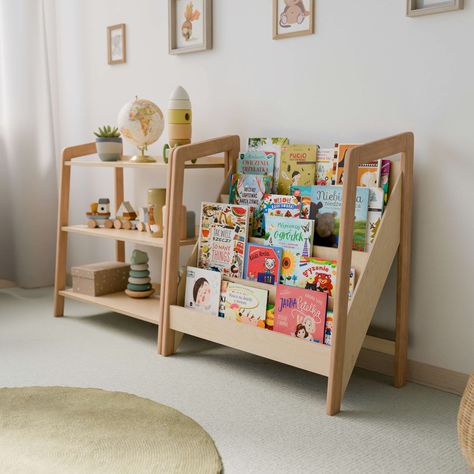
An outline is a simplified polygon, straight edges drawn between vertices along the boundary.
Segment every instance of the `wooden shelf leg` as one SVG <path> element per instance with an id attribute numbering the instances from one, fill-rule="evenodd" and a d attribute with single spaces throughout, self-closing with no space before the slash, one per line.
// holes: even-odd
<path id="1" fill-rule="evenodd" d="M 124 173 L 123 168 L 115 168 L 115 212 L 117 212 L 120 206 L 124 199 Z M 125 241 L 116 241 L 116 260 L 119 262 L 125 262 Z"/>
<path id="2" fill-rule="evenodd" d="M 396 323 L 395 355 L 394 364 L 394 387 L 401 387 L 406 384 L 408 339 L 408 323 L 409 301 L 411 254 L 412 201 L 413 197 L 413 165 L 414 139 L 412 134 L 407 134 L 406 150 L 402 155 L 401 166 L 402 164 L 402 196 L 400 242 L 398 255 L 397 280 L 397 300 Z"/>
<path id="3" fill-rule="evenodd" d="M 70 180 L 71 168 L 64 165 L 65 158 L 63 156 L 61 165 L 60 186 L 58 209 L 58 220 L 55 271 L 54 306 L 53 313 L 55 317 L 61 317 L 64 313 L 64 297 L 59 295 L 59 291 L 64 290 L 66 287 L 67 244 L 68 240 L 68 234 L 60 229 L 68 224 L 69 204 Z"/>

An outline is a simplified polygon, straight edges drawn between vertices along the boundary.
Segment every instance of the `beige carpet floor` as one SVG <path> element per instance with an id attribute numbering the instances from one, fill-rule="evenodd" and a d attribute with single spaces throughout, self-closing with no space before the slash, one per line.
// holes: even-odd
<path id="1" fill-rule="evenodd" d="M 325 416 L 326 378 L 190 337 L 185 337 L 178 355 L 164 359 L 156 355 L 156 326 L 111 313 L 101 314 L 96 307 L 68 301 L 66 307 L 68 317 L 57 319 L 52 318 L 52 290 L 0 290 L 0 386 L 60 386 L 94 387 L 136 394 L 177 409 L 200 424 L 213 439 L 222 458 L 225 474 L 301 474 L 305 473 L 398 474 L 438 474 L 469 473 L 457 443 L 456 418 L 460 397 L 411 383 L 402 389 L 393 389 L 388 378 L 360 370 L 356 371 L 349 384 L 340 416 L 330 417 Z"/>
<path id="2" fill-rule="evenodd" d="M 125 393 L 83 388 L 47 387 L 27 387 L 23 388 L 0 388 L 0 472 L 4 474 L 11 473 L 78 474 L 100 473 L 129 474 L 155 473 L 170 474 L 216 474 L 221 472 L 222 467 L 219 455 L 211 438 L 195 421 L 176 410 L 149 400 Z"/>

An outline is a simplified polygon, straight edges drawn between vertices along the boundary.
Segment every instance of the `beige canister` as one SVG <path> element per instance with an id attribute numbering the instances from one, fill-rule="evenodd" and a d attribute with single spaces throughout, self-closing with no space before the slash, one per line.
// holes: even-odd
<path id="1" fill-rule="evenodd" d="M 148 212 L 149 212 L 147 229 L 150 234 L 154 237 L 163 238 L 163 207 L 166 203 L 166 189 L 160 188 L 149 188 L 147 196 L 148 208 Z"/>

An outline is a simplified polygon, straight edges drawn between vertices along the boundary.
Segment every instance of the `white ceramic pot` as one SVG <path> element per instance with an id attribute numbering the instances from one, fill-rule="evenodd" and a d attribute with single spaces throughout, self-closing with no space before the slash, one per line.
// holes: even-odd
<path id="1" fill-rule="evenodd" d="M 97 137 L 96 140 L 96 146 L 99 157 L 102 161 L 116 161 L 120 160 L 123 152 L 122 137 L 112 137 L 108 138 L 104 137 Z"/>

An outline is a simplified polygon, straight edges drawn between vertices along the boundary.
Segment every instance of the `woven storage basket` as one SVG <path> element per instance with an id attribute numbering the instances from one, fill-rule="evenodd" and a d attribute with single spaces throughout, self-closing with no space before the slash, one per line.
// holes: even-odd
<path id="1" fill-rule="evenodd" d="M 469 378 L 460 406 L 457 423 L 459 440 L 463 454 L 466 459 L 468 464 L 473 471 L 474 469 L 474 372 Z"/>

